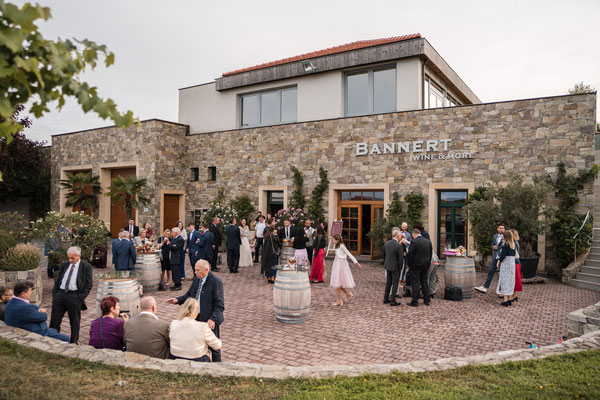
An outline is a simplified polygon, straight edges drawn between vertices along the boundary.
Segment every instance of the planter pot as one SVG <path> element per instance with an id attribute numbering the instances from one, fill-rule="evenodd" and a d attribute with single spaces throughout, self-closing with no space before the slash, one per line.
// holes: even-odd
<path id="1" fill-rule="evenodd" d="M 535 277 L 540 257 L 537 257 L 533 258 L 520 258 L 521 266 L 521 270 L 524 278 L 526 279 Z"/>
<path id="2" fill-rule="evenodd" d="M 43 289 L 41 274 L 41 266 L 39 266 L 33 270 L 23 271 L 0 271 L 0 286 L 6 286 L 10 288 L 13 288 L 17 281 L 24 280 L 29 280 L 33 282 L 34 286 L 32 294 L 30 298 L 30 303 L 40 306 L 42 301 Z"/>

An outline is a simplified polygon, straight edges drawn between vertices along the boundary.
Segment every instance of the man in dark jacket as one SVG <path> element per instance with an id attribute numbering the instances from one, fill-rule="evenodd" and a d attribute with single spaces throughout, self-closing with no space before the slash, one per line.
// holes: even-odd
<path id="1" fill-rule="evenodd" d="M 407 305 L 414 307 L 418 307 L 418 300 L 422 290 L 425 305 L 430 305 L 429 289 L 428 284 L 428 278 L 427 274 L 432 258 L 432 246 L 431 242 L 422 236 L 420 230 L 416 228 L 412 230 L 412 238 L 407 257 L 407 261 L 410 275 L 412 296 L 412 301 Z"/>
<path id="2" fill-rule="evenodd" d="M 194 270 L 199 248 L 200 237 L 200 233 L 195 229 L 195 225 L 193 222 L 189 222 L 187 230 L 188 232 L 186 248 L 185 249 L 189 256 L 190 264 Z"/>
<path id="3" fill-rule="evenodd" d="M 184 254 L 182 250 L 185 244 L 184 239 L 181 237 L 179 228 L 173 228 L 171 232 L 172 232 L 172 238 L 165 241 L 165 245 L 169 248 L 170 252 L 170 262 L 172 273 L 172 277 L 174 285 L 170 289 L 174 291 L 182 289 L 181 280 L 181 267 L 183 254 Z"/>
<path id="4" fill-rule="evenodd" d="M 392 232 L 392 238 L 384 244 L 383 253 L 383 261 L 386 271 L 386 278 L 387 276 L 383 303 L 392 306 L 398 306 L 401 304 L 396 301 L 396 298 L 403 261 L 403 247 L 399 241 L 400 231 L 395 228 Z"/>
<path id="5" fill-rule="evenodd" d="M 200 239 L 198 245 L 198 253 L 196 257 L 196 260 L 204 259 L 210 263 L 212 262 L 212 258 L 214 243 L 214 236 L 210 229 L 210 224 L 205 223 L 200 233 Z"/>
<path id="6" fill-rule="evenodd" d="M 136 262 L 136 252 L 135 247 L 129 239 L 129 234 L 126 230 L 119 234 L 119 240 L 115 240 L 112 245 L 112 260 L 115 270 L 120 271 L 125 271 L 127 270 L 134 271 Z"/>
<path id="7" fill-rule="evenodd" d="M 208 230 L 213 234 L 213 240 L 211 264 L 211 271 L 216 272 L 220 270 L 217 265 L 218 255 L 220 245 L 221 247 L 222 239 L 221 234 L 218 226 L 220 222 L 220 218 L 218 217 L 213 218 L 213 222 Z"/>
<path id="8" fill-rule="evenodd" d="M 224 302 L 223 285 L 220 279 L 209 271 L 210 267 L 209 263 L 205 260 L 198 260 L 195 269 L 195 277 L 192 284 L 186 293 L 182 296 L 175 298 L 171 298 L 167 300 L 167 304 L 182 304 L 190 297 L 197 299 L 200 305 L 200 312 L 195 320 L 207 323 L 217 337 L 220 337 L 219 327 L 223 322 Z M 221 357 L 220 350 L 212 350 L 212 362 L 221 362 Z"/>
<path id="9" fill-rule="evenodd" d="M 238 269 L 240 254 L 241 236 L 239 227 L 237 227 L 235 218 L 232 218 L 229 225 L 226 228 L 225 232 L 227 240 L 227 261 L 230 273 L 238 273 Z"/>

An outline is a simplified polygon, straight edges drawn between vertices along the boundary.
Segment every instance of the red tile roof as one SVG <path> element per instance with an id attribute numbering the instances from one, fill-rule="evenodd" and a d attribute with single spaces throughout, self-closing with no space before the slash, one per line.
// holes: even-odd
<path id="1" fill-rule="evenodd" d="M 299 61 L 317 57 L 349 51 L 391 43 L 418 38 L 422 38 L 420 33 L 413 34 L 387 38 L 367 40 L 358 41 L 317 51 L 311 52 L 296 56 L 274 61 L 254 66 L 228 72 L 222 74 L 223 77 L 240 73 L 264 68 Z"/>

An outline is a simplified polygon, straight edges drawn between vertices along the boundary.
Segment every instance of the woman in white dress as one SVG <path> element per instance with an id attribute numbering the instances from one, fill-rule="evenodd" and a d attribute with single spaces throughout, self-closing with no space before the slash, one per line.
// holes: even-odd
<path id="1" fill-rule="evenodd" d="M 330 286 L 337 289 L 337 301 L 332 305 L 337 306 L 341 306 L 343 303 L 341 293 L 345 292 L 347 302 L 353 297 L 352 293 L 347 290 L 356 286 L 347 259 L 349 257 L 357 268 L 361 269 L 360 265 L 356 259 L 345 246 L 340 235 L 337 234 L 332 237 L 336 250 L 335 251 L 335 257 L 332 268 L 331 275 Z"/>
<path id="2" fill-rule="evenodd" d="M 241 219 L 240 234 L 242 243 L 240 247 L 240 252 L 239 267 L 249 267 L 253 266 L 253 259 L 251 250 L 250 245 L 250 240 L 252 239 L 249 227 L 247 225 L 246 219 Z"/>

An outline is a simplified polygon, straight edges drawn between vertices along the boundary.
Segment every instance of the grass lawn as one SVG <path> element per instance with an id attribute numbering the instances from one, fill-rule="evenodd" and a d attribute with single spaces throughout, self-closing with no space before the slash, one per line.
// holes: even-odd
<path id="1" fill-rule="evenodd" d="M 238 378 L 217 378 L 132 369 L 95 363 L 59 356 L 28 348 L 0 339 L 0 399 L 156 399 L 203 398 L 226 399 L 254 398 L 263 399 L 281 398 L 326 399 L 352 398 L 363 399 L 436 399 L 481 398 L 509 399 L 524 398 L 600 399 L 600 349 L 521 362 L 512 362 L 491 366 L 465 367 L 454 370 L 413 374 L 366 375 L 358 378 L 340 377 L 322 380 L 302 379 L 273 380 Z M 120 381 L 126 381 L 123 386 L 116 385 Z"/>

